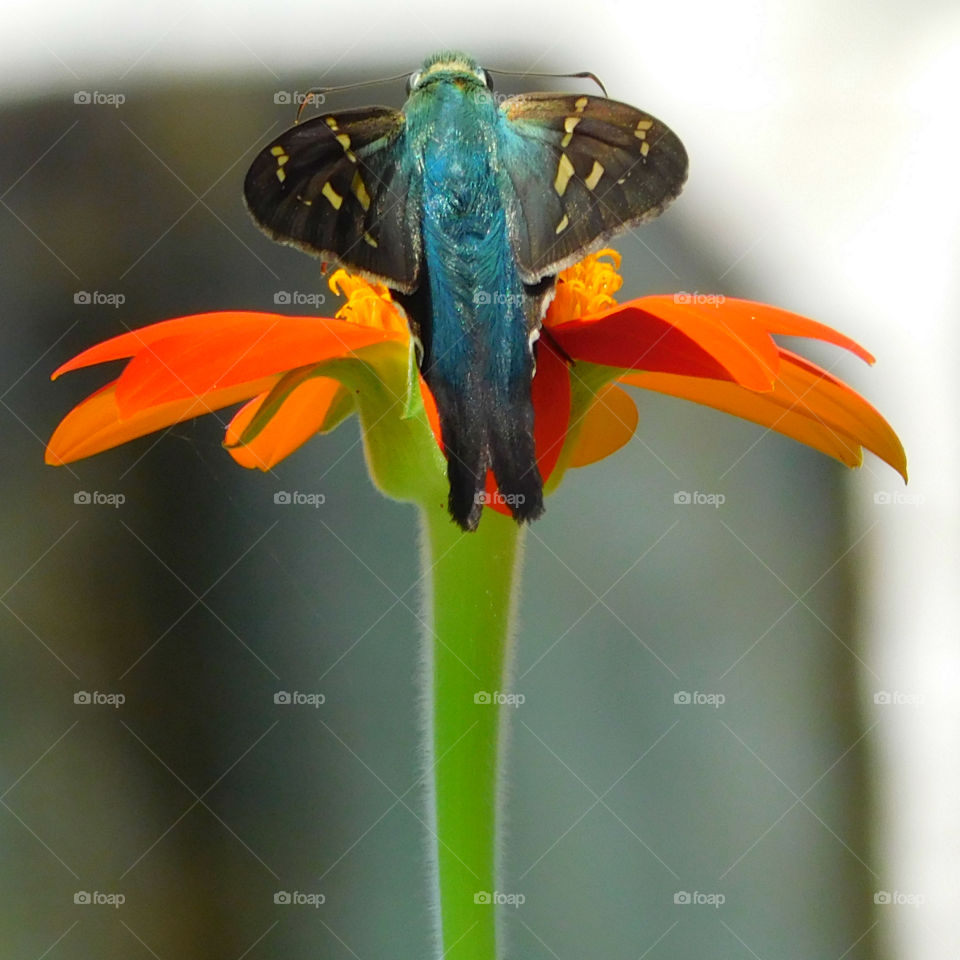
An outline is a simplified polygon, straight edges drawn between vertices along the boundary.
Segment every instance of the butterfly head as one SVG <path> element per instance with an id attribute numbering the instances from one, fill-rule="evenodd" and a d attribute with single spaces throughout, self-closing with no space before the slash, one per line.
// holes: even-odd
<path id="1" fill-rule="evenodd" d="M 492 90 L 492 76 L 470 57 L 462 53 L 445 51 L 433 55 L 427 58 L 420 69 L 410 75 L 407 85 L 408 93 L 412 93 L 436 82 L 450 82 L 462 86 L 479 86 Z"/>

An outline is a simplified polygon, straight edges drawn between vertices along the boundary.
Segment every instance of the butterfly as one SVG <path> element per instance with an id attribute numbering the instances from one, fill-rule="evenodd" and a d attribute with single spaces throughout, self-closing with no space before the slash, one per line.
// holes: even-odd
<path id="1" fill-rule="evenodd" d="M 518 522 L 533 520 L 543 512 L 543 490 L 534 447 L 531 387 L 542 320 L 554 292 L 556 275 L 618 234 L 658 215 L 679 194 L 687 174 L 687 155 L 678 137 L 660 121 L 634 107 L 599 96 L 547 93 L 495 98 L 491 75 L 465 54 L 445 52 L 430 56 L 408 80 L 408 98 L 401 109 L 373 105 L 321 115 L 285 131 L 258 154 L 245 177 L 244 198 L 253 219 L 268 235 L 389 287 L 407 316 L 422 375 L 436 400 L 447 467 L 450 515 L 465 530 L 475 530 L 482 511 L 488 470 L 493 473 L 500 494 Z"/>

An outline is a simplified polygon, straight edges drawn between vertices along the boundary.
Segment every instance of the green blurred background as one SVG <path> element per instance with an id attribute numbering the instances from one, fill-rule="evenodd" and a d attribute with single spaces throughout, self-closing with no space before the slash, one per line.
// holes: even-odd
<path id="1" fill-rule="evenodd" d="M 325 295 L 324 314 L 337 308 L 315 261 L 269 242 L 245 216 L 239 186 L 254 152 L 294 118 L 277 93 L 307 89 L 317 78 L 301 69 L 268 81 L 251 73 L 81 84 L 3 106 L 0 238 L 3 252 L 1 621 L 0 954 L 5 957 L 420 958 L 432 956 L 419 755 L 418 525 L 412 508 L 384 501 L 368 482 L 355 419 L 308 445 L 268 474 L 241 470 L 220 447 L 225 415 L 204 417 L 64 469 L 43 466 L 43 444 L 62 415 L 109 376 L 100 368 L 48 382 L 50 370 L 88 345 L 126 329 L 183 314 L 233 307 L 274 311 L 278 291 Z M 504 911 L 508 958 L 839 958 L 868 960 L 885 955 L 874 925 L 882 872 L 870 843 L 872 716 L 861 713 L 858 684 L 878 684 L 861 657 L 855 582 L 873 536 L 844 509 L 844 468 L 769 432 L 678 401 L 640 393 L 639 435 L 616 457 L 569 475 L 527 538 L 512 688 L 526 697 L 514 715 L 506 770 L 505 890 L 524 894 L 523 907 Z M 622 240 L 626 296 L 691 289 L 776 301 L 776 277 L 763 286 L 744 268 L 718 280 L 732 259 L 717 238 L 680 212 Z M 361 55 L 333 71 L 338 83 L 412 68 L 428 48 L 367 64 Z M 336 106 L 403 100 L 403 83 L 337 97 Z M 124 91 L 122 107 L 73 102 L 76 90 Z M 324 493 L 321 508 L 275 504 L 277 490 Z M 722 508 L 674 503 L 678 490 L 725 494 Z M 275 704 L 275 692 L 322 692 L 320 708 Z M 324 895 L 319 907 L 275 904 L 278 890 Z M 78 491 L 124 494 L 122 507 L 75 503 Z M 77 891 L 123 895 L 122 907 L 75 904 Z M 585 66 L 557 50 L 537 64 L 544 71 Z M 122 306 L 76 303 L 76 293 L 122 294 Z M 122 706 L 76 703 L 80 692 L 124 695 Z M 681 892 L 723 896 L 722 907 L 676 903 Z M 843 376 L 855 361 L 801 347 Z M 684 693 L 723 694 L 720 707 L 681 702 Z M 637 102 L 677 127 L 656 102 Z"/>

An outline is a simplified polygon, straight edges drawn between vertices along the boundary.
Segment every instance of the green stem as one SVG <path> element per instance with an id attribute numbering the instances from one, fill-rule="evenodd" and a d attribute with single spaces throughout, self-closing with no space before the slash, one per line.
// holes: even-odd
<path id="1" fill-rule="evenodd" d="M 438 897 L 443 960 L 497 960 L 495 907 L 488 899 L 496 889 L 496 867 L 499 765 L 501 758 L 501 710 L 494 694 L 505 694 L 511 612 L 520 529 L 514 521 L 487 508 L 476 532 L 464 534 L 452 523 L 446 509 L 439 505 L 422 509 L 425 542 L 422 560 L 432 588 L 433 609 L 432 632 L 428 634 L 431 725 L 429 729 L 436 874 L 434 894 Z"/>

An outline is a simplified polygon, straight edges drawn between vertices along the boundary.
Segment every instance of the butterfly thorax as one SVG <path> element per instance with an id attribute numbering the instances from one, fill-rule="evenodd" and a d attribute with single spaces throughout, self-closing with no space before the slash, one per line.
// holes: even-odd
<path id="1" fill-rule="evenodd" d="M 523 288 L 512 254 L 497 172 L 496 140 L 490 134 L 495 127 L 497 109 L 492 95 L 478 83 L 435 82 L 410 99 L 407 108 L 409 145 L 423 176 L 421 230 L 432 317 L 423 319 L 430 330 L 427 363 L 454 387 L 462 387 L 474 376 L 491 385 L 504 386 L 504 377 L 528 375 Z M 518 330 L 521 349 L 514 349 Z"/>

